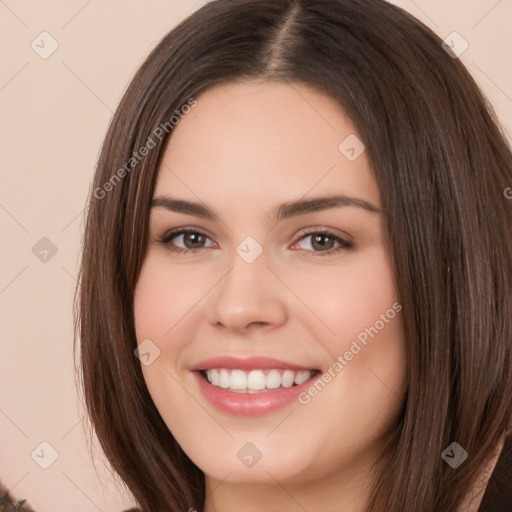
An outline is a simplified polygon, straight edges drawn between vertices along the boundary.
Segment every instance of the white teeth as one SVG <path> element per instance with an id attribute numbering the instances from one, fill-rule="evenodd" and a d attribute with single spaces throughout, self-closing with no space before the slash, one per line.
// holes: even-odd
<path id="1" fill-rule="evenodd" d="M 280 387 L 281 385 L 281 376 L 278 370 L 273 369 L 267 374 L 266 379 L 266 387 L 269 389 L 275 389 Z"/>
<path id="2" fill-rule="evenodd" d="M 289 370 L 285 370 L 282 376 L 282 386 L 286 388 L 292 387 L 294 382 L 296 372 Z"/>
<path id="3" fill-rule="evenodd" d="M 299 385 L 303 383 L 308 380 L 311 376 L 311 372 L 309 371 L 299 371 L 295 377 L 295 384 Z"/>
<path id="4" fill-rule="evenodd" d="M 219 371 L 216 369 L 211 369 L 207 374 L 208 381 L 215 386 L 220 386 L 220 380 Z"/>
<path id="5" fill-rule="evenodd" d="M 249 372 L 247 379 L 247 388 L 254 390 L 260 390 L 265 389 L 266 385 L 266 378 L 264 373 L 259 370 Z"/>
<path id="6" fill-rule="evenodd" d="M 313 371 L 307 370 L 299 371 L 274 369 L 268 370 L 253 370 L 249 372 L 237 369 L 209 369 L 205 371 L 208 382 L 214 386 L 241 392 L 252 393 L 266 389 L 289 388 L 294 385 L 299 385 L 310 379 L 313 375 Z"/>
<path id="7" fill-rule="evenodd" d="M 225 369 L 221 369 L 220 372 L 219 378 L 219 382 L 218 386 L 222 388 L 226 389 L 230 387 L 230 373 Z"/>
<path id="8" fill-rule="evenodd" d="M 247 378 L 245 374 L 242 370 L 232 370 L 229 382 L 230 383 L 229 388 L 236 390 L 242 390 L 247 388 Z"/>

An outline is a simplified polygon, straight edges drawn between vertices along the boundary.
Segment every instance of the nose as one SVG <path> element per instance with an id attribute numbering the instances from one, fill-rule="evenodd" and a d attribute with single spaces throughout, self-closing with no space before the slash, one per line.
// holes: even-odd
<path id="1" fill-rule="evenodd" d="M 211 293 L 208 311 L 209 322 L 217 328 L 223 328 L 231 332 L 242 333 L 252 329 L 269 329 L 282 325 L 286 321 L 287 311 L 283 295 L 284 291 L 282 285 L 272 272 L 267 267 L 264 253 L 252 263 L 248 263 L 235 253 L 230 270 Z"/>

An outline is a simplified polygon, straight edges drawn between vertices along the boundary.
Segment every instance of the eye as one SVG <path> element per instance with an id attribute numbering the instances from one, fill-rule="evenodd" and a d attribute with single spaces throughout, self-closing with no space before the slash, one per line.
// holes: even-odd
<path id="1" fill-rule="evenodd" d="M 351 249 L 353 247 L 353 243 L 346 240 L 327 230 L 318 230 L 316 231 L 310 231 L 302 235 L 295 245 L 299 245 L 299 248 L 303 249 L 314 255 L 318 255 L 320 256 L 333 254 L 341 250 Z"/>
<path id="2" fill-rule="evenodd" d="M 294 245 L 301 249 L 305 250 L 308 255 L 315 256 L 330 255 L 342 250 L 352 249 L 353 243 L 348 241 L 333 233 L 327 230 L 316 230 L 304 233 Z M 166 233 L 156 241 L 165 247 L 168 251 L 178 253 L 195 253 L 201 249 L 218 246 L 207 237 L 207 235 L 194 228 L 180 228 Z"/>
<path id="3" fill-rule="evenodd" d="M 181 228 L 169 232 L 163 235 L 157 242 L 163 245 L 169 251 L 178 253 L 187 252 L 194 253 L 198 250 L 208 247 L 215 246 L 215 242 L 205 246 L 206 241 L 210 240 L 207 235 L 193 228 Z M 177 245 L 178 243 L 181 247 Z"/>

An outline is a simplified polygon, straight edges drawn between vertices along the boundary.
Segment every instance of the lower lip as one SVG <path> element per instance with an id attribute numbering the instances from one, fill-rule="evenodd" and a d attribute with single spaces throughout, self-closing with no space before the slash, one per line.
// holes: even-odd
<path id="1" fill-rule="evenodd" d="M 194 371 L 200 390 L 206 399 L 219 410 L 232 415 L 241 416 L 247 416 L 251 417 L 264 415 L 280 409 L 297 400 L 299 394 L 311 386 L 317 378 L 321 376 L 320 373 L 302 384 L 286 388 L 279 388 L 258 393 L 243 393 L 231 391 L 212 385 L 204 378 L 200 372 Z"/>

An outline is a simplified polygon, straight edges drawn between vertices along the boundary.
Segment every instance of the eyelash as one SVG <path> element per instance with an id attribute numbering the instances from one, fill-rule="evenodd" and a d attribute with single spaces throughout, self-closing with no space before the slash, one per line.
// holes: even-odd
<path id="1" fill-rule="evenodd" d="M 314 251 L 303 249 L 301 250 L 306 251 L 307 256 L 321 256 L 332 255 L 342 250 L 348 250 L 353 248 L 353 243 L 345 240 L 329 230 L 324 229 L 320 230 L 311 230 L 302 234 L 295 244 L 312 235 L 325 235 L 333 239 L 341 245 L 337 248 L 324 251 Z M 203 249 L 206 247 L 191 249 L 189 249 L 173 246 L 169 243 L 172 239 L 182 234 L 190 233 L 199 234 L 207 238 L 209 237 L 201 231 L 194 228 L 179 228 L 166 233 L 156 241 L 162 245 L 169 251 L 177 254 L 186 253 L 190 253 L 194 254 Z"/>

